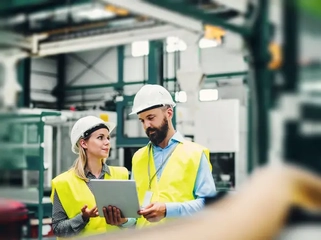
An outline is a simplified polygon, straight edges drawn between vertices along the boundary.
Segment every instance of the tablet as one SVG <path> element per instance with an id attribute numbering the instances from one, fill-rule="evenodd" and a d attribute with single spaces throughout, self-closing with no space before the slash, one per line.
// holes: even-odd
<path id="1" fill-rule="evenodd" d="M 110 205 L 118 208 L 121 210 L 123 217 L 128 218 L 138 218 L 141 216 L 136 213 L 140 208 L 136 187 L 136 182 L 133 180 L 115 180 L 95 179 L 90 180 L 93 194 L 95 198 L 97 207 L 98 208 L 99 216 L 104 217 L 103 211 L 103 207 L 106 207 Z"/>

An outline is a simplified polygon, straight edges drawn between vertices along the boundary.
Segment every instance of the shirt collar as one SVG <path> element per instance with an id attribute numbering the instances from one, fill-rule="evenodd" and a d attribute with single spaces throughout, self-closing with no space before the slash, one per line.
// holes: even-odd
<path id="1" fill-rule="evenodd" d="M 185 141 L 185 140 L 182 134 L 178 131 L 177 130 L 170 140 L 171 141 L 176 141 L 181 143 Z"/>
<path id="2" fill-rule="evenodd" d="M 111 175 L 110 170 L 110 169 L 106 163 L 103 163 L 102 168 L 102 173 L 105 173 L 103 174 L 108 173 L 106 174 Z M 86 177 L 91 173 L 87 168 L 87 167 L 84 168 Z"/>

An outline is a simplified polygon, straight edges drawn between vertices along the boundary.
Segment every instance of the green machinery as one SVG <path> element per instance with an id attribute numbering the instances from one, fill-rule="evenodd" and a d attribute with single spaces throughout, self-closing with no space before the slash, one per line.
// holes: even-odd
<path id="1" fill-rule="evenodd" d="M 52 205 L 48 197 L 45 197 L 44 180 L 44 176 L 47 169 L 45 162 L 45 125 L 53 119 L 59 117 L 60 113 L 56 112 L 42 112 L 38 114 L 6 113 L 1 113 L 0 117 L 1 121 L 0 130 L 0 148 L 1 152 L 0 159 L 0 170 L 2 173 L 1 177 L 3 178 L 0 188 L 1 196 L 18 200 L 25 203 L 33 219 L 37 219 L 39 223 L 38 228 L 38 238 L 42 240 L 43 220 L 44 217 L 51 217 Z M 38 182 L 36 186 L 30 188 L 18 187 L 14 187 L 14 183 L 6 182 L 5 176 L 5 172 L 18 172 L 23 171 L 32 171 L 38 173 Z"/>

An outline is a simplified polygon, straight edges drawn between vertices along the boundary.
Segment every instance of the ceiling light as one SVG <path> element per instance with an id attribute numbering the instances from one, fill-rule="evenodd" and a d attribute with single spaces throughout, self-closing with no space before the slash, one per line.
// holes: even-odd
<path id="1" fill-rule="evenodd" d="M 203 89 L 199 91 L 199 100 L 203 102 L 206 101 L 214 101 L 218 100 L 218 90 L 216 89 Z"/>
<path id="2" fill-rule="evenodd" d="M 145 56 L 149 54 L 149 41 L 135 41 L 137 42 L 133 42 L 131 46 L 132 54 L 133 57 L 138 57 Z"/>
<path id="3" fill-rule="evenodd" d="M 178 102 L 182 103 L 187 102 L 187 95 L 185 91 L 178 91 L 180 92 L 176 92 L 175 95 L 175 101 Z"/>
<path id="4" fill-rule="evenodd" d="M 166 42 L 166 51 L 169 53 L 177 51 L 185 51 L 187 48 L 187 44 L 182 40 L 177 37 L 176 37 L 170 36 L 172 37 L 167 37 Z"/>
<path id="5" fill-rule="evenodd" d="M 202 38 L 199 42 L 199 47 L 202 48 L 209 48 L 216 47 L 218 46 L 218 42 L 217 41 L 204 38 Z"/>
<path id="6" fill-rule="evenodd" d="M 81 17 L 86 18 L 92 20 L 107 18 L 110 18 L 115 16 L 115 14 L 111 12 L 105 10 L 101 8 L 92 8 L 94 9 L 90 9 L 77 12 L 74 14 L 78 17 Z"/>

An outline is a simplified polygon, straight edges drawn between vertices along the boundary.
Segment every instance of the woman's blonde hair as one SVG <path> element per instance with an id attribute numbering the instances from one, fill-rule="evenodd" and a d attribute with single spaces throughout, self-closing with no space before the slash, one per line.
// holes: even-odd
<path id="1" fill-rule="evenodd" d="M 77 159 L 75 161 L 71 168 L 74 172 L 76 175 L 76 176 L 85 181 L 88 182 L 89 180 L 86 176 L 85 169 L 87 162 L 87 157 L 85 149 L 79 143 L 80 139 L 77 144 L 77 146 L 79 150 L 79 155 Z M 106 157 L 105 159 L 101 159 L 102 164 L 104 164 L 106 161 Z"/>

